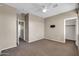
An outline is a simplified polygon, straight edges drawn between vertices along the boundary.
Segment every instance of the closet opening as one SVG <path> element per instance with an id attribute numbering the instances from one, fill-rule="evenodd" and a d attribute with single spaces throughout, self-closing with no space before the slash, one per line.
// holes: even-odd
<path id="1" fill-rule="evenodd" d="M 74 18 L 71 18 L 65 19 L 65 27 L 64 25 L 65 29 L 64 27 L 65 32 L 64 30 L 65 37 L 65 41 L 70 40 L 70 41 L 74 41 L 77 46 L 78 46 L 78 42 L 77 44 L 78 40 L 78 20 L 75 16 Z"/>
<path id="2" fill-rule="evenodd" d="M 20 41 L 25 41 L 25 21 L 23 20 L 18 20 L 18 46 Z"/>

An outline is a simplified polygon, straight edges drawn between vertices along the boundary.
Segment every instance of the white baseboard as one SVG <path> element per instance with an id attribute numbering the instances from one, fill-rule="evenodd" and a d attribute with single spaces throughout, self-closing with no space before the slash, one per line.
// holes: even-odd
<path id="1" fill-rule="evenodd" d="M 17 47 L 17 45 L 15 43 L 14 45 L 7 47 L 4 48 L 0 50 L 0 54 L 1 52 L 1 51 L 12 48 Z"/>
<path id="2" fill-rule="evenodd" d="M 63 41 L 56 40 L 50 39 L 47 40 L 57 41 L 55 42 L 65 43 L 65 40 Z"/>
<path id="3" fill-rule="evenodd" d="M 37 39 L 39 40 L 28 41 L 28 43 L 37 42 L 35 41 L 43 40 L 41 39 Z"/>

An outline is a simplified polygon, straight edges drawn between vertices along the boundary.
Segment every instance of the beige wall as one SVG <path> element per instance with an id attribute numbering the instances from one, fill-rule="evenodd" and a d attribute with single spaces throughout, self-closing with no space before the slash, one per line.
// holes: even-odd
<path id="1" fill-rule="evenodd" d="M 76 15 L 74 11 L 70 11 L 65 13 L 64 13 L 54 16 L 50 17 L 45 19 L 45 38 L 48 39 L 60 42 L 64 42 L 63 43 L 65 42 L 64 37 L 64 19 L 69 18 L 76 17 Z M 50 28 L 50 25 L 55 25 L 57 27 L 53 28 Z"/>
<path id="2" fill-rule="evenodd" d="M 30 14 L 29 15 L 29 42 L 31 42 L 39 40 L 44 38 L 44 20 L 40 17 Z"/>
<path id="3" fill-rule="evenodd" d="M 16 10 L 14 8 L 4 5 L 5 6 L 0 6 L 0 50 L 8 49 L 9 48 L 16 47 Z"/>

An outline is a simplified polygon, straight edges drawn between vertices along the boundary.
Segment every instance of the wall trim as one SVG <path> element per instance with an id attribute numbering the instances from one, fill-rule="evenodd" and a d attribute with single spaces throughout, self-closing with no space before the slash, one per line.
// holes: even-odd
<path id="1" fill-rule="evenodd" d="M 15 45 L 5 48 L 1 49 L 0 52 L 4 50 L 12 48 L 17 47 L 16 43 Z"/>
<path id="2" fill-rule="evenodd" d="M 46 39 L 48 40 L 55 41 L 61 43 L 65 43 L 65 41 L 54 40 L 52 39 Z"/>
<path id="3" fill-rule="evenodd" d="M 45 38 L 37 40 L 29 41 L 27 42 L 30 43 L 42 40 Z"/>

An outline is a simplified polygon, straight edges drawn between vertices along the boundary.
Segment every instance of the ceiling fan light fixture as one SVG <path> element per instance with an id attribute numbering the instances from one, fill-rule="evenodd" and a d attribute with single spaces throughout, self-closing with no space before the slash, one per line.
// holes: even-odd
<path id="1" fill-rule="evenodd" d="M 43 13 L 47 12 L 47 9 L 43 9 L 42 11 Z"/>

